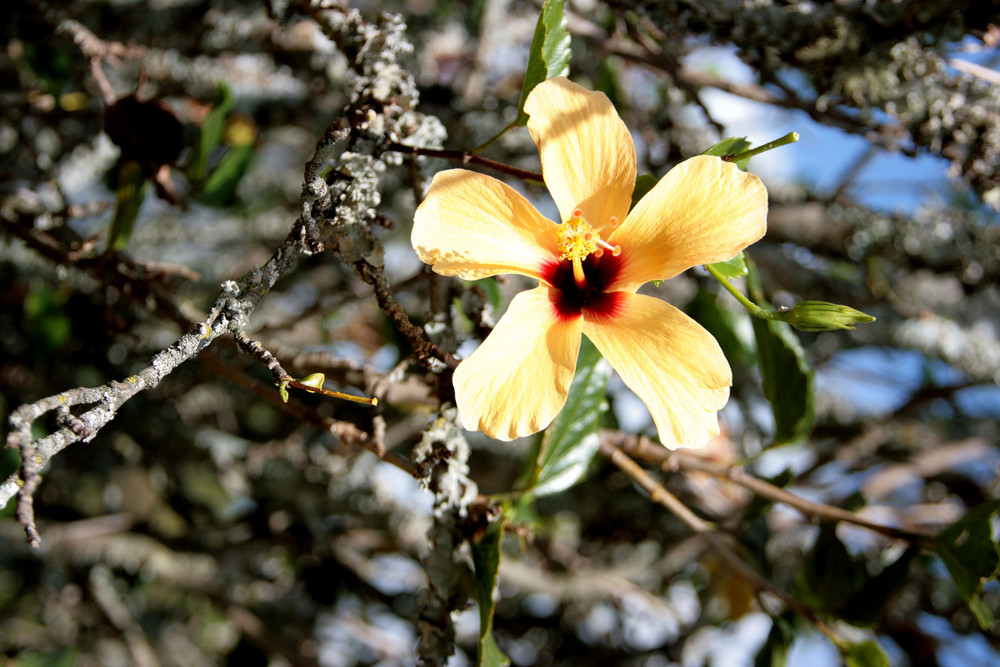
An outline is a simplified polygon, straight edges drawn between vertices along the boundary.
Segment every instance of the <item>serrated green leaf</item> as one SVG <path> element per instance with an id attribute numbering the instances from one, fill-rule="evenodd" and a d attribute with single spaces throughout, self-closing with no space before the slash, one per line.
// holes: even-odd
<path id="1" fill-rule="evenodd" d="M 765 394 L 771 405 L 775 423 L 774 444 L 782 444 L 798 441 L 810 432 L 814 418 L 813 370 L 805 351 L 790 326 L 782 322 L 753 317 L 752 324 L 757 345 L 757 353 Z M 748 284 L 752 297 L 758 304 L 765 305 L 758 278 L 752 264 L 748 262 Z"/>
<path id="2" fill-rule="evenodd" d="M 735 137 L 725 139 L 704 151 L 702 155 L 711 155 L 721 157 L 734 156 L 747 150 L 751 147 L 751 143 L 744 137 Z M 746 171 L 750 157 L 735 163 L 740 170 Z"/>
<path id="3" fill-rule="evenodd" d="M 742 251 L 734 257 L 728 260 L 711 264 L 715 268 L 727 279 L 734 279 L 746 276 L 748 271 L 744 253 Z"/>
<path id="4" fill-rule="evenodd" d="M 890 663 L 888 657 L 880 645 L 875 640 L 869 640 L 850 645 L 844 655 L 845 667 L 889 667 Z"/>
<path id="5" fill-rule="evenodd" d="M 658 180 L 656 177 L 650 174 L 642 174 L 637 177 L 633 191 L 632 198 L 630 206 L 630 210 L 657 184 Z"/>
<path id="6" fill-rule="evenodd" d="M 978 595 L 985 580 L 997 577 L 1000 572 L 1000 546 L 992 537 L 992 518 L 1000 509 L 1000 500 L 992 500 L 982 504 L 942 531 L 938 538 L 936 552 L 947 568 L 960 594 L 968 604 L 983 629 L 990 629 L 996 623 L 991 612 Z"/>
<path id="7" fill-rule="evenodd" d="M 218 166 L 207 178 L 198 197 L 199 201 L 209 206 L 223 206 L 231 201 L 239 184 L 249 167 L 254 155 L 254 147 L 250 145 L 232 146 L 221 161 Z"/>
<path id="8" fill-rule="evenodd" d="M 528 116 L 524 109 L 525 102 L 531 91 L 541 82 L 554 77 L 568 75 L 571 52 L 571 42 L 564 10 L 564 0 L 544 0 L 530 48 L 529 57 L 519 102 L 517 124 L 524 127 L 527 123 Z"/>
<path id="9" fill-rule="evenodd" d="M 188 173 L 190 178 L 194 182 L 201 181 L 204 177 L 209 154 L 220 142 L 224 134 L 227 118 L 234 108 L 234 101 L 230 90 L 227 84 L 220 82 L 216 101 L 212 109 L 201 122 L 199 133 L 199 140 L 195 147 Z"/>
<path id="10" fill-rule="evenodd" d="M 503 667 L 511 663 L 496 644 L 492 634 L 492 623 L 495 606 L 493 595 L 496 586 L 501 555 L 501 544 L 503 533 L 504 518 L 501 514 L 492 521 L 480 539 L 471 543 L 471 548 L 475 577 L 475 589 L 474 594 L 479 611 L 480 623 L 477 666 L 486 667 Z"/>
<path id="11" fill-rule="evenodd" d="M 108 238 L 108 247 L 114 250 L 120 250 L 125 247 L 132 234 L 139 210 L 146 194 L 147 180 L 142 168 L 137 161 L 131 160 L 122 164 L 119 168 L 116 195 L 116 207 L 109 231 Z"/>
<path id="12" fill-rule="evenodd" d="M 544 434 L 535 465 L 534 482 L 528 490 L 536 497 L 556 494 L 574 485 L 584 475 L 600 444 L 599 430 L 602 413 L 607 409 L 606 388 L 610 373 L 610 368 L 592 343 L 584 337 L 581 345 L 575 375 L 570 387 L 565 406 Z"/>

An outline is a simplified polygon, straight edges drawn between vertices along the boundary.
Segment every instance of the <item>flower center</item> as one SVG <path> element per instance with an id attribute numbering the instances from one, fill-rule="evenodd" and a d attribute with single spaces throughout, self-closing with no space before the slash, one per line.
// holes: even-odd
<path id="1" fill-rule="evenodd" d="M 583 261 L 592 254 L 598 260 L 604 253 L 605 249 L 610 250 L 613 256 L 618 256 L 621 251 L 621 247 L 617 245 L 613 246 L 604 241 L 599 234 L 583 217 L 582 210 L 578 208 L 573 211 L 571 218 L 562 224 L 559 229 L 559 240 L 558 247 L 561 253 L 560 260 L 567 259 L 572 263 L 574 279 L 578 287 L 582 289 L 586 286 L 586 279 L 583 269 Z M 617 218 L 612 217 L 610 222 L 612 229 L 619 224 Z"/>

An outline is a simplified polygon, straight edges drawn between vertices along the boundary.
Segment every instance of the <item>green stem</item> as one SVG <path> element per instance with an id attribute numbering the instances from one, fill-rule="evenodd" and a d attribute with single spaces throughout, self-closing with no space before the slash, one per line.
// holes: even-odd
<path id="1" fill-rule="evenodd" d="M 774 311 L 768 310 L 761 307 L 754 303 L 731 284 L 725 276 L 717 269 L 709 264 L 704 266 L 714 278 L 742 304 L 752 315 L 761 319 L 768 320 L 777 319 Z"/>
<path id="2" fill-rule="evenodd" d="M 799 141 L 799 134 L 796 132 L 790 132 L 782 137 L 755 148 L 733 155 L 722 158 L 729 162 L 739 162 L 776 148 Z"/>
<path id="3" fill-rule="evenodd" d="M 470 151 L 473 155 L 478 154 L 502 138 L 506 133 L 515 128 L 518 127 L 518 123 L 516 119 L 504 128 L 496 135 L 484 143 Z"/>

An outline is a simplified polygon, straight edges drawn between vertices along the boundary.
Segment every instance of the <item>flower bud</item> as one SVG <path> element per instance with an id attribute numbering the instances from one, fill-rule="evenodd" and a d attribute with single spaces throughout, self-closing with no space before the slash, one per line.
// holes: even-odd
<path id="1" fill-rule="evenodd" d="M 820 301 L 802 301 L 790 309 L 777 312 L 775 319 L 786 322 L 797 329 L 804 331 L 822 331 L 840 329 L 854 329 L 854 324 L 872 322 L 875 318 L 862 312 L 847 306 Z"/>

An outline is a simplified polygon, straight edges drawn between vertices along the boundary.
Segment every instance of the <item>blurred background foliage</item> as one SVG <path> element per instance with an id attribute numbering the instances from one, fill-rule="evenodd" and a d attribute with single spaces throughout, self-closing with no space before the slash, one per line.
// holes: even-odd
<path id="1" fill-rule="evenodd" d="M 721 415 L 725 433 L 702 452 L 671 458 L 649 472 L 702 519 L 713 523 L 748 565 L 811 612 L 797 615 L 728 566 L 706 542 L 602 456 L 578 466 L 585 479 L 567 490 L 508 504 L 493 631 L 498 648 L 516 665 L 822 664 L 985 665 L 998 661 L 1000 592 L 995 581 L 998 482 L 1000 206 L 1000 4 L 993 1 L 782 3 L 566 0 L 571 79 L 609 95 L 634 135 L 641 173 L 661 176 L 670 166 L 733 135 L 758 145 L 795 129 L 803 141 L 751 160 L 771 195 L 768 235 L 747 251 L 757 268 L 761 299 L 783 307 L 807 298 L 847 304 L 879 318 L 850 332 L 796 333 L 783 349 L 812 382 L 778 386 L 780 400 L 769 402 L 750 316 L 699 269 L 647 290 L 685 309 L 718 336 L 734 368 L 733 400 Z M 375 457 L 260 396 L 275 394 L 267 368 L 221 340 L 156 386 L 130 400 L 92 442 L 75 444 L 51 460 L 34 499 L 44 546 L 30 550 L 9 501 L 0 518 L 0 652 L 11 665 L 359 665 L 445 662 L 454 631 L 456 665 L 476 663 L 479 621 L 468 567 L 454 565 L 453 595 L 441 601 L 439 545 L 469 557 L 458 538 L 441 535 L 442 492 Z M 318 28 L 319 3 L 199 0 L 5 2 L 0 57 L 0 413 L 77 386 L 96 386 L 134 374 L 210 309 L 220 285 L 264 263 L 298 218 L 303 165 L 349 101 L 356 45 L 333 42 Z M 317 253 L 286 274 L 252 316 L 253 333 L 296 377 L 323 371 L 331 387 L 382 398 L 379 410 L 300 393 L 295 398 L 311 412 L 371 431 L 381 416 L 386 448 L 407 458 L 450 395 L 446 377 L 412 363 L 412 349 L 351 266 Z M 516 0 L 351 2 L 371 32 L 387 29 L 383 11 L 400 14 L 412 52 L 397 45 L 420 93 L 419 112 L 440 120 L 449 150 L 472 150 L 514 121 L 540 5 Z M 520 284 L 515 278 L 468 283 L 431 277 L 409 248 L 409 225 L 421 188 L 449 162 L 420 158 L 380 173 L 376 256 L 400 305 L 444 350 L 466 355 L 484 337 Z M 468 476 L 484 495 L 515 490 L 539 440 L 503 444 L 468 435 Z M 656 431 L 645 409 L 616 379 L 594 370 L 593 382 L 609 382 L 602 444 Z M 796 511 L 725 477 L 730 465 L 776 488 L 890 528 L 886 534 Z M 524 129 L 509 132 L 483 155 L 521 168 L 538 170 L 537 152 Z M 68 19 L 119 49 L 94 64 Z M 794 439 L 782 437 L 781 399 L 806 412 Z M 510 179 L 552 218 L 556 211 L 541 186 Z M 0 454 L 0 480 L 17 470 L 16 450 Z M 47 416 L 34 424 L 39 437 L 58 425 Z"/>

